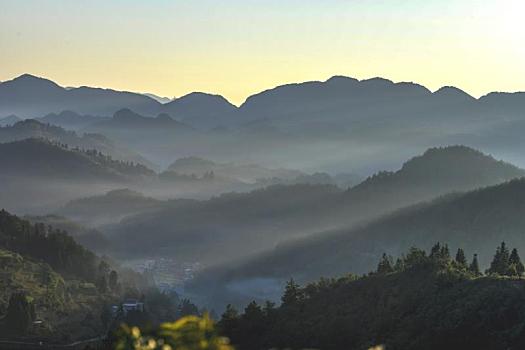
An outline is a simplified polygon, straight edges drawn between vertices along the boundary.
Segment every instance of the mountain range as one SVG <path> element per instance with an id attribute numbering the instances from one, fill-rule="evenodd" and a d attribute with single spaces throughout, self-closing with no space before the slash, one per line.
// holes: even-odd
<path id="1" fill-rule="evenodd" d="M 361 225 L 397 209 L 455 191 L 464 191 L 499 183 L 525 175 L 523 170 L 464 146 L 453 146 L 428 150 L 423 155 L 407 161 L 400 170 L 394 173 L 383 172 L 369 178 L 360 184 L 345 191 L 333 185 L 277 185 L 247 193 L 225 194 L 209 200 L 174 206 L 167 204 L 152 211 L 128 217 L 109 231 L 115 245 L 121 248 L 120 254 L 144 255 L 175 254 L 182 259 L 194 259 L 197 255 L 202 263 L 212 264 L 260 252 L 293 238 L 303 237 L 324 230 Z M 144 232 L 150 233 L 146 238 Z"/>
<path id="2" fill-rule="evenodd" d="M 128 108 L 145 115 L 152 116 L 161 113 L 167 113 L 181 119 L 191 118 L 197 114 L 204 122 L 209 118 L 214 119 L 222 114 L 230 112 L 236 108 L 223 98 L 219 96 L 202 93 L 193 93 L 173 100 L 164 104 L 149 96 L 143 94 L 82 86 L 77 88 L 64 88 L 50 80 L 33 76 L 28 74 L 24 74 L 12 80 L 0 83 L 0 116 L 7 116 L 12 114 L 25 118 L 37 118 L 52 113 L 59 113 L 66 110 L 72 111 L 80 114 L 110 116 L 121 109 Z"/>
<path id="3" fill-rule="evenodd" d="M 16 115 L 20 118 L 43 117 L 52 112 L 58 116 L 67 110 L 88 118 L 70 115 L 71 122 L 66 122 L 63 117 L 46 117 L 51 121 L 68 128 L 103 134 L 148 157 L 151 162 L 166 166 L 174 159 L 194 155 L 224 161 L 239 161 L 236 151 L 242 144 L 242 160 L 275 167 L 288 167 L 307 171 L 352 172 L 363 175 L 382 169 L 388 169 L 412 155 L 415 150 L 444 145 L 462 143 L 512 161 L 521 166 L 525 165 L 515 145 L 523 145 L 525 93 L 490 93 L 479 98 L 474 98 L 458 88 L 447 86 L 433 92 L 415 83 L 397 83 L 381 78 L 361 80 L 336 75 L 328 80 L 283 85 L 252 95 L 238 108 L 219 95 L 191 93 L 164 104 L 141 94 L 85 87 L 65 89 L 48 80 L 28 75 L 24 75 L 0 84 L 0 116 Z M 176 128 L 173 122 L 161 133 L 141 137 L 123 130 L 133 129 L 136 123 L 130 119 L 120 120 L 93 120 L 96 116 L 109 117 L 122 114 L 122 110 L 145 118 L 162 119 L 153 124 L 159 125 L 168 121 L 167 117 L 181 123 Z"/>

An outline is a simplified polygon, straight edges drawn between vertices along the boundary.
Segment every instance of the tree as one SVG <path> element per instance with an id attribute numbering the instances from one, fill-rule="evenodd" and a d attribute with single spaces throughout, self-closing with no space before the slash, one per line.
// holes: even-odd
<path id="1" fill-rule="evenodd" d="M 246 307 L 244 311 L 243 320 L 258 322 L 264 318 L 264 314 L 261 307 L 254 301 L 251 301 Z"/>
<path id="2" fill-rule="evenodd" d="M 479 270 L 479 265 L 477 255 L 478 254 L 474 254 L 473 259 L 469 267 L 469 272 L 476 276 L 476 277 L 481 275 L 480 268 Z"/>
<path id="3" fill-rule="evenodd" d="M 118 275 L 116 271 L 114 270 L 112 270 L 109 275 L 109 288 L 113 291 L 117 291 L 118 285 Z"/>
<path id="4" fill-rule="evenodd" d="M 465 255 L 465 254 L 462 248 L 458 248 L 455 259 L 456 264 L 457 262 L 458 267 L 466 269 L 468 265 L 467 266 L 467 261 Z"/>
<path id="5" fill-rule="evenodd" d="M 386 274 L 390 273 L 394 271 L 392 257 L 386 255 L 388 254 L 384 253 L 383 253 L 382 257 L 378 265 L 377 269 L 377 273 L 380 274 Z"/>
<path id="6" fill-rule="evenodd" d="M 220 320 L 218 324 L 220 329 L 226 332 L 228 336 L 233 338 L 238 336 L 238 331 L 240 324 L 240 318 L 239 313 L 236 308 L 232 304 L 228 304 L 225 311 L 222 315 Z"/>
<path id="7" fill-rule="evenodd" d="M 394 270 L 397 272 L 401 272 L 405 270 L 405 259 L 404 254 L 402 257 L 398 257 L 394 266 Z"/>
<path id="8" fill-rule="evenodd" d="M 178 308 L 179 313 L 180 317 L 182 317 L 190 315 L 199 315 L 199 312 L 197 306 L 192 303 L 191 303 L 189 299 L 182 299 L 182 300 Z"/>
<path id="9" fill-rule="evenodd" d="M 441 251 L 441 246 L 439 242 L 435 244 L 431 249 L 429 256 L 431 259 L 435 259 L 439 258 Z"/>
<path id="10" fill-rule="evenodd" d="M 411 268 L 425 264 L 428 260 L 426 256 L 426 252 L 423 250 L 413 247 L 411 247 L 404 260 L 404 264 L 407 269 Z"/>
<path id="11" fill-rule="evenodd" d="M 511 253 L 509 259 L 509 273 L 512 275 L 517 276 L 521 276 L 525 272 L 525 268 L 519 256 L 518 252 L 516 248 L 514 248 Z"/>
<path id="12" fill-rule="evenodd" d="M 292 277 L 286 284 L 284 293 L 281 299 L 283 306 L 287 306 L 294 305 L 304 300 L 304 292 L 297 283 L 296 284 Z"/>
<path id="13" fill-rule="evenodd" d="M 444 244 L 441 249 L 440 255 L 442 260 L 447 261 L 451 260 L 450 259 L 450 255 L 449 248 L 447 244 Z"/>
<path id="14" fill-rule="evenodd" d="M 98 290 L 102 293 L 106 293 L 108 290 L 108 284 L 107 280 L 105 276 L 100 276 L 98 280 L 97 281 L 97 285 L 96 283 Z"/>
<path id="15" fill-rule="evenodd" d="M 503 241 L 497 249 L 489 269 L 488 268 L 487 273 L 494 274 L 504 275 L 508 274 L 509 268 L 509 251 L 504 242 Z"/>
<path id="16" fill-rule="evenodd" d="M 36 317 L 34 305 L 31 298 L 22 292 L 18 292 L 11 295 L 9 301 L 6 318 L 6 325 L 14 334 L 26 334 L 29 330 L 33 322 Z"/>

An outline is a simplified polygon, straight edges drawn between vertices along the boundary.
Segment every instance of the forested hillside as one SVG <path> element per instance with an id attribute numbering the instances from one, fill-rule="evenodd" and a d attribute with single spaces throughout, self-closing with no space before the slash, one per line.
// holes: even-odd
<path id="1" fill-rule="evenodd" d="M 148 289 L 148 282 L 143 276 L 109 263 L 78 244 L 74 239 L 65 232 L 42 224 L 32 224 L 1 209 L 0 214 L 0 260 L 1 264 L 0 279 L 0 337 L 13 340 L 20 336 L 26 339 L 44 339 L 56 342 L 67 342 L 81 338 L 100 336 L 108 329 L 102 318 L 105 313 L 107 322 L 108 305 L 120 301 L 125 295 L 139 297 L 142 290 Z"/>
<path id="2" fill-rule="evenodd" d="M 379 262 L 377 270 L 367 276 L 359 277 L 352 274 L 335 279 L 323 279 L 300 288 L 293 280 L 288 282 L 279 307 L 269 302 L 261 306 L 252 301 L 240 316 L 233 306 L 228 306 L 218 325 L 239 349 L 255 350 L 272 348 L 359 349 L 367 349 L 381 346 L 390 350 L 427 349 L 431 350 L 456 349 L 515 350 L 525 347 L 525 280 L 521 279 L 524 269 L 517 251 L 510 253 L 504 242 L 497 250 L 487 276 L 483 277 L 476 259 L 467 261 L 463 249 L 450 251 L 447 245 L 434 245 L 428 254 L 423 250 L 412 248 L 395 262 L 391 257 L 385 256 Z"/>
<path id="3" fill-rule="evenodd" d="M 91 133 L 81 134 L 74 131 L 67 130 L 55 124 L 44 123 L 43 121 L 53 120 L 52 118 L 48 119 L 41 118 L 41 120 L 29 119 L 17 122 L 9 126 L 0 127 L 0 143 L 19 141 L 30 138 L 40 138 L 62 144 L 67 144 L 70 148 L 93 149 L 110 156 L 115 159 L 123 161 L 140 163 L 149 166 L 154 166 L 148 160 L 130 149 L 117 144 L 103 135 Z"/>
<path id="4" fill-rule="evenodd" d="M 66 145 L 59 144 L 43 139 L 26 139 L 18 141 L 0 144 L 0 162 L 2 166 L 0 170 L 0 175 L 8 175 L 17 178 L 27 177 L 32 178 L 48 178 L 52 180 L 61 179 L 84 180 L 126 180 L 155 175 L 153 171 L 140 164 L 114 160 L 110 157 L 95 150 L 84 150 L 76 148 L 70 148 Z"/>
<path id="5" fill-rule="evenodd" d="M 147 254 L 151 251 L 160 252 L 155 246 L 171 247 L 170 253 L 176 252 L 182 256 L 199 256 L 203 261 L 216 262 L 225 258 L 231 259 L 268 249 L 289 239 L 328 230 L 353 227 L 359 224 L 363 224 L 391 211 L 455 191 L 466 191 L 482 186 L 491 185 L 525 175 L 523 170 L 464 146 L 452 146 L 427 150 L 423 155 L 407 161 L 398 172 L 383 172 L 369 178 L 362 183 L 346 191 L 330 185 L 309 185 L 273 186 L 248 193 L 223 195 L 188 207 L 166 205 L 157 210 L 127 218 L 111 230 L 116 243 L 129 252 L 140 246 L 140 254 Z M 142 232 L 150 232 L 147 238 Z"/>
<path id="6" fill-rule="evenodd" d="M 523 233 L 525 222 L 522 213 L 525 209 L 525 178 L 506 183 L 462 194 L 449 195 L 431 202 L 406 208 L 359 228 L 320 233 L 304 239 L 282 245 L 277 248 L 247 262 L 228 265 L 205 273 L 195 281 L 199 288 L 216 279 L 220 280 L 220 285 L 230 291 L 229 297 L 235 300 L 235 293 L 226 286 L 245 283 L 261 278 L 267 278 L 269 283 L 278 283 L 292 276 L 300 281 L 312 281 L 322 276 L 336 276 L 346 272 L 363 273 L 370 270 L 383 252 L 397 256 L 413 245 L 429 248 L 435 241 L 447 241 L 453 246 L 465 246 L 468 254 L 479 253 L 480 264 L 487 265 L 492 255 L 493 246 L 503 240 L 525 252 L 525 239 Z M 216 293 L 222 298 L 221 289 L 215 284 Z"/>

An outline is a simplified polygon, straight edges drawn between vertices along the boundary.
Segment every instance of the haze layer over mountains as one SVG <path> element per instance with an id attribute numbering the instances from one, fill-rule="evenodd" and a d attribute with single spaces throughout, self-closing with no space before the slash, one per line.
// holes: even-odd
<path id="1" fill-rule="evenodd" d="M 280 86 L 251 96 L 238 108 L 220 96 L 201 93 L 193 93 L 163 104 L 154 99 L 141 94 L 86 87 L 66 89 L 46 79 L 25 75 L 0 84 L 0 117 L 39 118 L 64 127 L 84 131 L 102 133 L 125 146 L 130 147 L 161 167 L 166 167 L 179 157 L 198 156 L 218 161 L 252 162 L 267 166 L 295 168 L 312 172 L 319 171 L 342 172 L 349 169 L 367 175 L 375 171 L 391 168 L 423 149 L 442 145 L 465 144 L 523 165 L 517 146 L 524 145 L 520 135 L 524 132 L 523 112 L 525 105 L 525 93 L 490 93 L 477 100 L 455 87 L 445 87 L 433 92 L 416 83 L 394 83 L 385 79 L 377 78 L 359 81 L 348 77 L 336 76 L 324 82 L 307 82 Z M 65 111 L 79 115 L 68 118 L 58 117 Z M 140 116 L 153 118 L 150 123 L 140 120 Z M 236 152 L 241 144 L 243 152 Z M 100 122 L 100 117 L 111 118 Z M 168 118 L 180 123 L 170 122 Z"/>
<path id="2" fill-rule="evenodd" d="M 171 100 L 149 95 L 88 87 L 64 88 L 47 79 L 24 75 L 0 85 L 0 206 L 33 222 L 44 222 L 70 231 L 75 240 L 89 248 L 123 262 L 169 260 L 182 266 L 200 266 L 184 283 L 183 290 L 204 305 L 222 310 L 227 303 L 242 305 L 252 300 L 277 300 L 287 278 L 309 283 L 319 277 L 370 271 L 383 252 L 397 256 L 414 245 L 425 248 L 440 240 L 467 247 L 469 253 L 478 253 L 484 265 L 490 258 L 490 249 L 504 239 L 525 250 L 525 242 L 518 236 L 523 223 L 518 214 L 525 196 L 522 192 L 524 171 L 525 93 L 491 93 L 477 99 L 455 87 L 445 87 L 433 92 L 416 83 L 397 83 L 379 78 L 360 80 L 335 75 L 326 81 L 287 84 L 252 95 L 238 108 L 219 95 L 196 92 Z"/>

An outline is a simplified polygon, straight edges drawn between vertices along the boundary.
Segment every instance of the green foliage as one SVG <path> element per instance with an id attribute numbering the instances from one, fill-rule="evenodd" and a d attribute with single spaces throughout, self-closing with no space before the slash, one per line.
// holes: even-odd
<path id="1" fill-rule="evenodd" d="M 6 318 L 6 324 L 10 331 L 16 334 L 26 334 L 32 326 L 32 323 L 36 317 L 35 309 L 32 298 L 22 292 L 12 293 L 9 302 Z"/>
<path id="2" fill-rule="evenodd" d="M 385 253 L 384 253 L 378 265 L 377 269 L 377 273 L 380 274 L 385 274 L 390 273 L 394 271 L 393 262 L 393 258 Z"/>
<path id="3" fill-rule="evenodd" d="M 65 232 L 48 227 L 41 224 L 32 225 L 28 222 L 8 213 L 4 210 L 0 210 L 0 247 L 16 252 L 22 255 L 46 262 L 55 270 L 63 274 L 91 281 L 95 281 L 97 276 L 96 264 L 98 259 L 94 254 L 75 242 L 74 239 Z"/>
<path id="4" fill-rule="evenodd" d="M 459 268 L 467 269 L 468 266 L 464 251 L 462 248 L 458 248 L 455 258 L 455 262 Z"/>
<path id="5" fill-rule="evenodd" d="M 425 251 L 412 247 L 407 254 L 399 258 L 396 264 L 400 268 L 388 273 L 373 273 L 360 278 L 323 279 L 318 282 L 301 287 L 292 280 L 288 282 L 281 306 L 267 311 L 253 302 L 246 307 L 244 314 L 238 315 L 230 305 L 219 323 L 220 327 L 238 349 L 260 350 L 272 348 L 362 349 L 372 348 L 378 344 L 384 344 L 386 349 L 403 350 L 483 349 L 490 350 L 522 349 L 525 344 L 525 280 L 494 277 L 480 277 L 476 254 L 468 269 L 463 250 L 459 249 L 454 261 L 450 257 L 447 245 L 435 244 L 427 255 Z M 508 258 L 516 266 L 519 259 L 517 251 Z M 379 265 L 392 261 L 387 255 L 383 255 Z M 499 246 L 498 251 L 506 251 Z"/>
<path id="6" fill-rule="evenodd" d="M 191 316 L 184 317 L 173 323 L 163 323 L 159 328 L 149 332 L 141 330 L 137 327 L 129 327 L 124 325 L 118 333 L 115 349 L 118 350 L 225 350 L 233 350 L 227 338 L 219 336 L 215 328 L 212 320 L 205 314 L 203 317 Z"/>
<path id="7" fill-rule="evenodd" d="M 471 274 L 476 277 L 481 275 L 481 271 L 480 270 L 478 261 L 477 254 L 474 254 L 473 259 L 468 269 Z"/>
<path id="8" fill-rule="evenodd" d="M 298 284 L 292 278 L 286 284 L 284 293 L 281 300 L 284 307 L 296 305 L 300 303 L 304 300 L 304 293 Z"/>
<path id="9" fill-rule="evenodd" d="M 525 267 L 522 263 L 516 248 L 514 248 L 510 254 L 505 242 L 502 242 L 500 246 L 497 249 L 489 269 L 485 273 L 490 274 L 505 276 L 522 276 L 525 271 Z"/>

